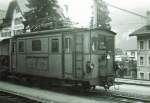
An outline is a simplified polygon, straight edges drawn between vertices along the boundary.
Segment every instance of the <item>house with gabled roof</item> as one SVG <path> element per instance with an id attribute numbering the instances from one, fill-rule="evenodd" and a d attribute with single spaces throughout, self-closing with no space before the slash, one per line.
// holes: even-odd
<path id="1" fill-rule="evenodd" d="M 21 5 L 25 5 L 26 1 L 27 0 L 12 0 L 10 3 L 6 13 L 5 19 L 4 17 L 3 22 L 1 28 L 1 39 L 9 38 L 9 37 L 19 34 L 23 32 L 24 26 L 22 22 L 24 20 L 25 20 L 23 16 L 23 12 L 27 11 L 28 9 L 24 6 Z"/>
<path id="2" fill-rule="evenodd" d="M 23 21 L 25 21 L 24 14 L 24 13 L 29 11 L 30 9 L 26 6 L 28 3 L 28 1 L 26 0 L 12 0 L 10 3 L 6 13 L 6 15 L 3 21 L 3 23 L 1 29 L 1 37 L 0 35 L 1 39 L 3 39 L 8 38 L 13 36 L 16 35 L 22 34 L 24 32 L 30 32 L 30 30 L 29 29 L 24 31 L 24 26 Z M 57 12 L 61 15 L 62 19 L 66 19 L 65 18 L 63 14 L 63 12 L 61 8 L 59 8 L 58 7 Z"/>
<path id="3" fill-rule="evenodd" d="M 143 79 L 150 80 L 150 11 L 148 11 L 147 14 L 147 25 L 146 25 L 142 27 L 130 34 L 130 36 L 136 36 L 137 38 L 137 78 L 139 79 Z"/>

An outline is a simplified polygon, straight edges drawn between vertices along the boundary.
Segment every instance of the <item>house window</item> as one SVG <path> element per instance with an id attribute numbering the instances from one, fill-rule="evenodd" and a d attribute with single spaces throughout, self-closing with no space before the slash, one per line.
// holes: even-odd
<path id="1" fill-rule="evenodd" d="M 144 79 L 144 73 L 140 73 L 140 78 L 143 79 Z"/>
<path id="2" fill-rule="evenodd" d="M 32 43 L 32 51 L 41 51 L 41 40 L 33 40 Z"/>
<path id="3" fill-rule="evenodd" d="M 148 57 L 148 64 L 150 67 L 150 57 Z"/>
<path id="4" fill-rule="evenodd" d="M 15 21 L 15 25 L 22 24 L 22 18 L 20 17 L 21 18 L 16 18 Z"/>
<path id="5" fill-rule="evenodd" d="M 144 65 L 144 57 L 140 57 L 140 65 Z"/>
<path id="6" fill-rule="evenodd" d="M 23 30 L 14 30 L 14 35 L 19 35 L 23 33 Z"/>
<path id="7" fill-rule="evenodd" d="M 19 51 L 20 52 L 24 52 L 24 41 L 19 41 L 19 47 L 18 45 Z"/>
<path id="8" fill-rule="evenodd" d="M 143 50 L 144 48 L 144 41 L 140 41 L 140 50 Z"/>
<path id="9" fill-rule="evenodd" d="M 2 32 L 1 37 L 10 37 L 11 36 L 11 32 L 10 31 L 8 32 Z"/>
<path id="10" fill-rule="evenodd" d="M 1 37 L 4 37 L 4 33 L 1 33 Z"/>
<path id="11" fill-rule="evenodd" d="M 20 11 L 19 7 L 16 7 L 16 13 L 19 13 Z"/>
<path id="12" fill-rule="evenodd" d="M 6 32 L 6 37 L 10 37 L 11 35 L 10 36 L 11 33 L 10 32 Z"/>
<path id="13" fill-rule="evenodd" d="M 150 40 L 148 40 L 148 49 L 150 49 Z"/>
<path id="14" fill-rule="evenodd" d="M 51 48 L 52 53 L 58 53 L 59 51 L 59 40 L 57 39 L 52 39 L 52 43 Z"/>
<path id="15" fill-rule="evenodd" d="M 70 52 L 71 50 L 71 39 L 69 38 L 65 38 L 65 50 L 66 52 Z"/>
<path id="16" fill-rule="evenodd" d="M 135 56 L 135 52 L 131 51 L 131 56 Z"/>

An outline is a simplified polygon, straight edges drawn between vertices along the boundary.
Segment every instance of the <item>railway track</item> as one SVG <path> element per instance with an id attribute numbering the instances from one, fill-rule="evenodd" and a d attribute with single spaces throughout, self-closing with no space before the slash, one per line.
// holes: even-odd
<path id="1" fill-rule="evenodd" d="M 87 99 L 91 98 L 93 100 L 99 101 L 106 100 L 111 102 L 112 103 L 134 103 L 138 102 L 145 103 L 150 103 L 150 99 L 141 97 L 136 95 L 118 92 L 108 91 L 106 92 L 103 88 L 103 90 L 96 89 L 95 91 L 88 91 L 84 92 L 82 91 L 72 90 L 72 88 L 64 87 L 59 88 L 55 87 L 54 88 L 48 89 L 50 91 L 59 93 L 63 93 L 65 95 L 72 96 L 76 96 L 81 97 Z M 31 94 L 29 93 L 23 93 L 17 86 L 18 90 L 13 90 L 13 88 L 8 90 L 8 89 L 1 88 L 1 83 L 0 85 L 0 91 L 9 93 L 10 94 L 17 95 L 21 97 L 30 99 L 31 100 L 37 101 L 41 103 L 77 103 L 75 102 L 70 102 L 62 101 L 58 101 L 53 98 L 45 97 L 40 95 L 36 95 L 32 93 Z M 71 99 L 68 99 L 68 101 L 71 101 Z M 31 90 L 28 90 L 32 92 L 32 88 Z M 106 102 L 104 103 L 108 103 L 110 102 Z M 36 92 L 39 93 L 41 92 Z M 55 98 L 57 97 L 56 95 Z M 97 102 L 92 102 L 95 103 Z M 8 82 L 7 84 L 9 84 Z M 84 103 L 83 101 L 82 103 Z M 86 103 L 88 103 L 87 101 Z"/>
<path id="2" fill-rule="evenodd" d="M 100 96 L 104 96 L 102 97 L 107 98 L 111 100 L 115 100 L 119 102 L 120 103 L 120 102 L 123 103 L 121 102 L 126 103 L 150 103 L 150 96 L 143 96 L 135 94 L 128 93 L 122 92 L 116 91 L 118 92 L 114 91 L 116 92 L 109 90 L 106 92 L 107 91 L 103 91 L 95 90 L 97 91 L 92 91 L 93 94 L 100 94 Z M 103 92 L 103 95 L 101 95 L 101 92 Z"/>
<path id="3" fill-rule="evenodd" d="M 136 94 L 132 94 L 123 92 L 115 92 L 111 91 L 109 92 L 112 97 L 117 98 L 121 98 L 126 99 L 126 101 L 138 101 L 146 103 L 150 103 L 150 100 L 148 96 L 141 96 Z M 131 103 L 133 102 L 129 102 Z"/>
<path id="4" fill-rule="evenodd" d="M 113 94 L 112 93 L 113 97 L 123 98 L 127 101 L 125 102 L 133 101 L 134 102 L 137 101 L 144 103 L 150 103 L 150 100 L 149 99 L 139 98 L 132 96 L 123 95 L 121 94 L 122 95 L 118 94 Z M 131 103 L 133 103 L 131 102 L 129 102 Z"/>
<path id="5" fill-rule="evenodd" d="M 24 98 L 24 97 L 12 94 L 5 92 L 0 92 L 0 103 L 39 103 L 39 102 L 31 100 L 31 99 Z"/>

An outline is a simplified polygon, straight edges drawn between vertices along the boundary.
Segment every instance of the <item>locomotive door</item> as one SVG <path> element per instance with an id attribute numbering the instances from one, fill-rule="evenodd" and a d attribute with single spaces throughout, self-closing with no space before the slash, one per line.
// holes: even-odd
<path id="1" fill-rule="evenodd" d="M 74 51 L 73 56 L 74 54 L 74 60 L 73 58 L 74 62 L 74 75 L 76 79 L 82 79 L 83 77 L 83 66 L 84 68 L 83 64 L 84 60 L 82 59 L 84 59 L 83 52 L 84 54 L 83 50 L 84 52 L 83 43 L 83 35 L 81 34 L 75 34 L 74 37 Z"/>
<path id="2" fill-rule="evenodd" d="M 106 37 L 106 41 L 107 53 L 107 70 L 108 68 L 107 72 L 108 74 L 113 73 L 113 68 L 114 54 L 114 41 L 113 37 Z"/>
<path id="3" fill-rule="evenodd" d="M 65 79 L 69 78 L 69 79 L 73 78 L 73 68 L 72 67 L 73 63 L 72 59 L 73 61 L 72 50 L 73 49 L 72 46 L 73 42 L 71 41 L 73 40 L 72 35 L 68 34 L 65 34 L 63 38 L 63 44 L 62 42 L 63 46 L 64 50 L 63 49 L 64 55 L 64 57 L 62 61 L 63 61 L 64 73 L 64 78 L 67 78 Z"/>

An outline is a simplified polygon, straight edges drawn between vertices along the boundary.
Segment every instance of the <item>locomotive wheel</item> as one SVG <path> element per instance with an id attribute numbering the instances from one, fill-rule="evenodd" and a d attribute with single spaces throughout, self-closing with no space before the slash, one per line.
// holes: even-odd
<path id="1" fill-rule="evenodd" d="M 6 80 L 7 78 L 7 77 L 6 73 L 2 72 L 1 74 L 0 72 L 0 80 Z"/>
<path id="2" fill-rule="evenodd" d="M 20 77 L 20 82 L 19 83 L 23 84 L 21 85 L 29 86 L 30 82 L 29 83 L 29 78 L 25 76 L 21 76 L 23 77 Z"/>
<path id="3" fill-rule="evenodd" d="M 91 86 L 91 90 L 93 90 L 94 91 L 96 87 L 97 86 L 93 85 Z"/>
<path id="4" fill-rule="evenodd" d="M 106 91 L 109 90 L 110 86 L 106 85 L 105 84 L 104 88 Z"/>
<path id="5" fill-rule="evenodd" d="M 88 83 L 82 83 L 82 86 L 85 91 L 88 90 L 90 90 L 91 89 L 91 85 Z"/>

